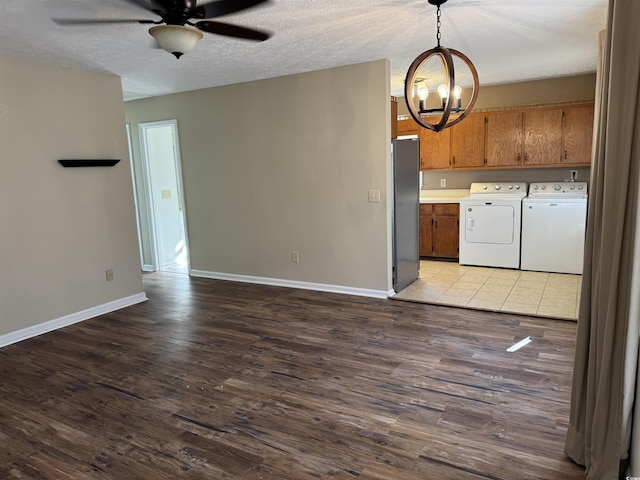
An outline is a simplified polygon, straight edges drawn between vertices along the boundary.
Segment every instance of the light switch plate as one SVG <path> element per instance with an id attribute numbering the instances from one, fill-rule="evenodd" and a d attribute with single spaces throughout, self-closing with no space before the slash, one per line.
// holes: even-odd
<path id="1" fill-rule="evenodd" d="M 368 201 L 371 203 L 379 203 L 380 201 L 380 190 L 373 189 L 368 191 Z"/>

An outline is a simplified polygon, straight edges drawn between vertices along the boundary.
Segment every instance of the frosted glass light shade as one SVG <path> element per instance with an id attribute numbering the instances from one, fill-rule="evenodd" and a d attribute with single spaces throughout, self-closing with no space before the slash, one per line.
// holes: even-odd
<path id="1" fill-rule="evenodd" d="M 196 45 L 199 40 L 203 37 L 203 33 L 199 30 L 187 26 L 179 25 L 160 25 L 149 28 L 149 32 L 156 40 L 161 48 L 179 58 L 182 54 L 190 52 Z"/>

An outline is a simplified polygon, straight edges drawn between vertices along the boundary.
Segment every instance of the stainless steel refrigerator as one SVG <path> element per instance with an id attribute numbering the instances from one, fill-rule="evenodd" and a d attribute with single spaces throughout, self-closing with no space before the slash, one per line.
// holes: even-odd
<path id="1" fill-rule="evenodd" d="M 418 278 L 420 258 L 419 254 L 419 138 L 412 139 L 392 140 L 393 207 L 392 219 L 393 225 L 393 287 L 395 292 L 399 292 Z"/>

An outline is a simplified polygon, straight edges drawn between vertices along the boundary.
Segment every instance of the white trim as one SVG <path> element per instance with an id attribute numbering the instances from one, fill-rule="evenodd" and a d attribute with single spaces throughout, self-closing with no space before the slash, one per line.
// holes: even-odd
<path id="1" fill-rule="evenodd" d="M 6 334 L 0 336 L 0 348 L 36 336 L 101 315 L 148 300 L 145 291 L 137 294 L 126 297 L 71 314 L 48 321 Z"/>
<path id="2" fill-rule="evenodd" d="M 260 277 L 196 270 L 191 270 L 190 275 L 196 277 L 215 279 L 221 280 L 277 286 L 309 290 L 344 294 L 387 299 L 390 295 L 394 293 L 393 290 L 387 291 L 357 288 L 344 286 L 296 281 L 264 277 Z"/>
<path id="3" fill-rule="evenodd" d="M 128 143 L 129 162 L 131 173 L 132 186 L 137 229 L 139 253 L 141 268 L 144 263 L 144 256 L 142 246 L 142 241 L 141 226 L 139 210 L 139 206 L 136 177 L 133 158 L 132 143 L 130 124 L 126 122 L 126 131 Z"/>
<path id="4" fill-rule="evenodd" d="M 148 127 L 144 124 L 138 124 L 139 140 L 141 147 L 141 157 L 143 176 L 144 181 L 145 195 L 148 224 L 147 228 L 149 237 L 149 246 L 152 263 L 153 271 L 157 270 L 161 270 L 158 258 L 158 242 L 156 232 L 156 221 L 150 168 L 148 146 L 146 135 L 146 128 L 150 127 L 156 122 L 151 122 L 152 125 Z"/>
<path id="5" fill-rule="evenodd" d="M 156 271 L 154 265 L 150 264 L 144 264 L 142 267 L 142 271 L 147 273 L 154 272 Z"/>

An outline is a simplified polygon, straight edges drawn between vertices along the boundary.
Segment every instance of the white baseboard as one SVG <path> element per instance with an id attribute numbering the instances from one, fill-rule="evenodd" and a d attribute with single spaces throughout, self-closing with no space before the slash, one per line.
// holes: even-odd
<path id="1" fill-rule="evenodd" d="M 142 267 L 142 271 L 145 272 L 154 272 L 155 270 L 154 266 L 150 264 L 144 264 Z"/>
<path id="2" fill-rule="evenodd" d="M 137 294 L 116 300 L 55 319 L 6 334 L 0 336 L 0 348 L 33 337 L 76 323 L 108 313 L 129 306 L 146 301 L 148 296 L 142 292 Z"/>
<path id="3" fill-rule="evenodd" d="M 361 296 L 376 298 L 387 298 L 394 293 L 392 289 L 389 291 L 366 289 L 327 284 L 295 281 L 265 277 L 260 277 L 195 270 L 190 271 L 190 276 L 205 278 L 268 285 L 327 292 Z"/>

